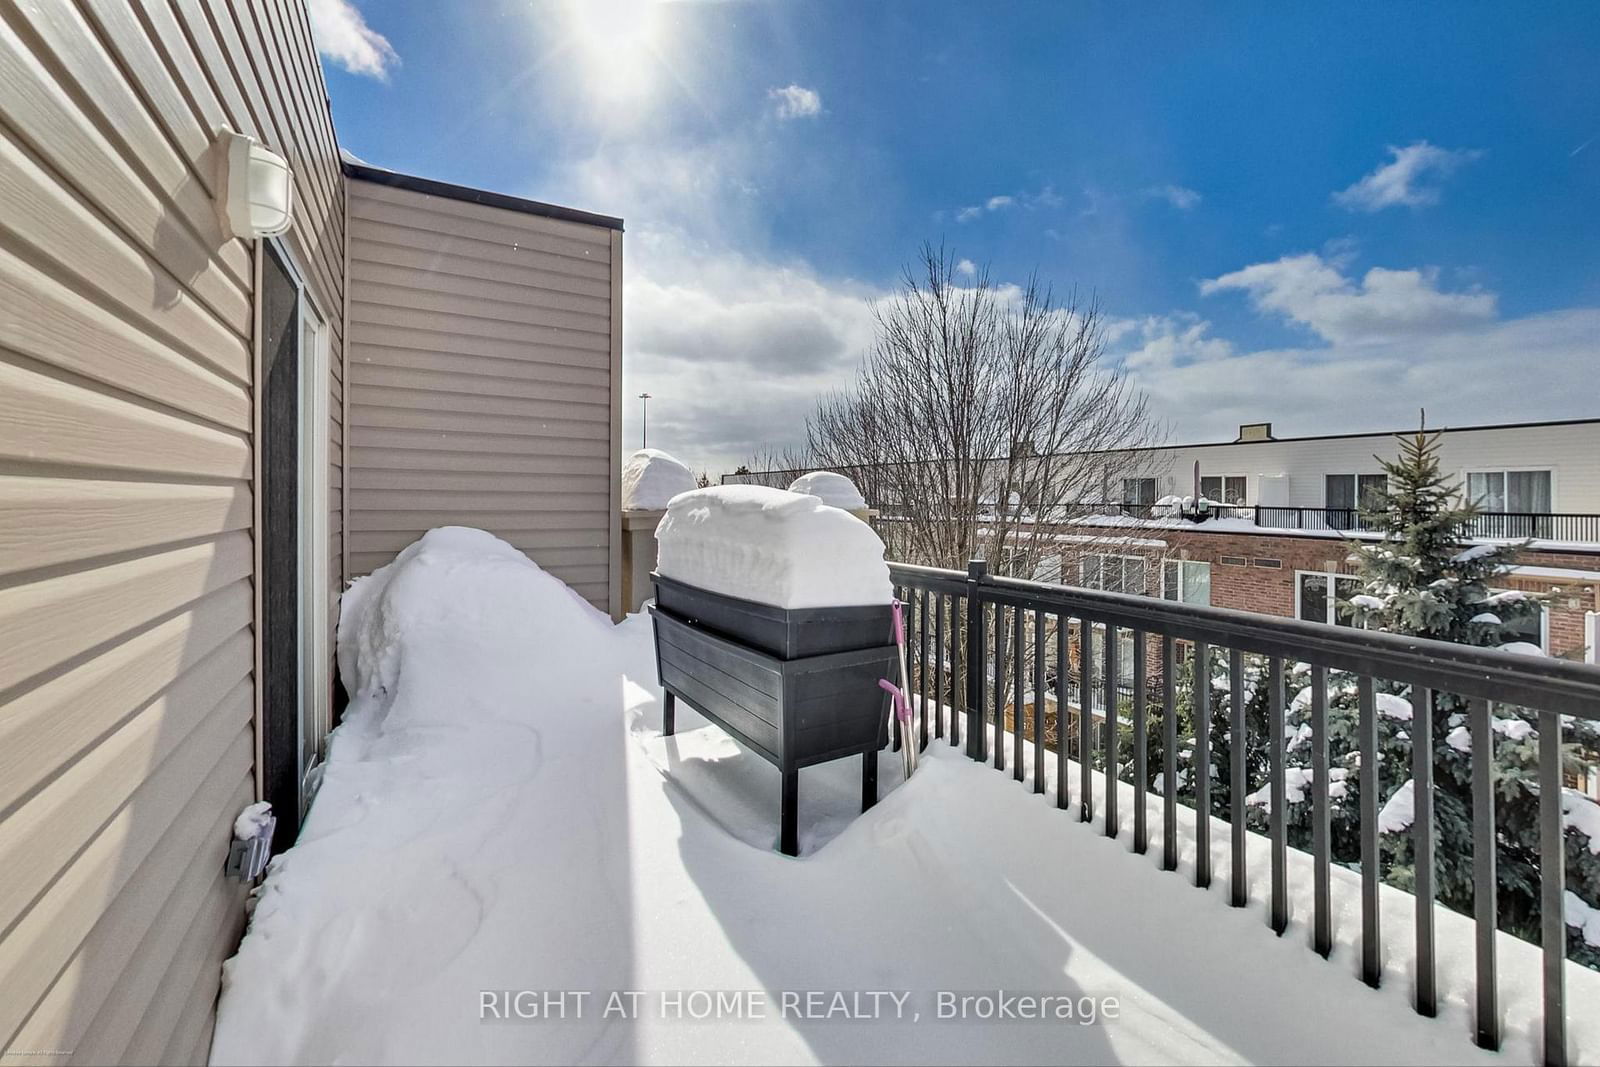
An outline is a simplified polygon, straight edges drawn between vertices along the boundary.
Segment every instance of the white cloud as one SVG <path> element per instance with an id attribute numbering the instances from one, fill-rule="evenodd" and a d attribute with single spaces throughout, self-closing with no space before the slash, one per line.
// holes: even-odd
<path id="1" fill-rule="evenodd" d="M 1394 206 L 1421 207 L 1435 204 L 1441 199 L 1438 185 L 1429 183 L 1448 177 L 1463 164 L 1482 157 L 1482 150 L 1457 150 L 1440 148 L 1424 140 L 1404 147 L 1388 146 L 1392 159 L 1347 188 L 1333 194 L 1334 202 L 1352 211 L 1375 212 Z"/>
<path id="2" fill-rule="evenodd" d="M 822 110 L 822 103 L 819 93 L 815 90 L 792 84 L 785 87 L 769 89 L 767 95 L 775 105 L 775 114 L 778 119 L 783 120 L 818 116 Z"/>
<path id="3" fill-rule="evenodd" d="M 1051 185 L 1045 185 L 1036 192 L 1023 191 L 1016 194 L 998 194 L 989 197 L 981 203 L 958 208 L 955 213 L 956 222 L 963 223 L 973 221 L 988 213 L 994 213 L 1018 207 L 1031 211 L 1043 208 L 1053 208 L 1061 206 L 1062 200 Z"/>
<path id="4" fill-rule="evenodd" d="M 1147 189 L 1145 194 L 1151 197 L 1164 200 L 1174 208 L 1180 211 L 1188 211 L 1197 206 L 1202 200 L 1201 194 L 1193 189 L 1174 184 L 1168 184 Z"/>
<path id="5" fill-rule="evenodd" d="M 348 72 L 386 80 L 390 67 L 399 63 L 399 56 L 385 37 L 368 26 L 363 16 L 350 0 L 309 0 L 310 21 L 318 53 Z"/>
<path id="6" fill-rule="evenodd" d="M 675 454 L 696 469 L 727 472 L 759 451 L 778 451 L 803 441 L 805 420 L 822 394 L 844 383 L 872 341 L 871 303 L 881 295 L 849 281 L 821 278 L 804 264 L 784 264 L 702 246 L 680 234 L 630 235 L 635 245 L 627 268 L 624 335 L 625 395 L 652 392 L 650 442 Z M 632 410 L 625 411 L 625 439 L 631 447 L 639 440 Z"/>
<path id="7" fill-rule="evenodd" d="M 975 275 L 977 268 L 973 261 L 962 257 L 957 263 L 955 268 L 958 273 L 970 277 Z"/>
<path id="8" fill-rule="evenodd" d="M 845 382 L 872 340 L 871 306 L 882 294 L 869 285 L 821 274 L 803 260 L 769 253 L 769 215 L 762 192 L 778 183 L 783 162 L 753 130 L 729 127 L 711 141 L 610 144 L 587 159 L 567 162 L 531 196 L 619 215 L 627 221 L 624 288 L 624 396 L 650 391 L 650 443 L 676 455 L 697 471 L 726 472 L 761 450 L 780 450 L 803 441 L 805 419 L 821 395 Z M 630 449 L 640 442 L 637 403 L 624 406 L 624 441 Z"/>
<path id="9" fill-rule="evenodd" d="M 1428 336 L 1493 319 L 1497 307 L 1495 294 L 1477 289 L 1460 292 L 1441 292 L 1434 268 L 1399 270 L 1373 267 L 1357 282 L 1342 274 L 1343 257 L 1328 259 L 1311 252 L 1250 266 L 1200 283 L 1202 296 L 1230 290 L 1246 291 L 1257 310 L 1276 313 L 1307 327 L 1331 343 L 1362 344 Z"/>
<path id="10" fill-rule="evenodd" d="M 1591 416 L 1596 337 L 1600 335 L 1600 308 L 1576 308 L 1499 322 L 1484 322 L 1422 336 L 1370 344 L 1243 351 L 1225 339 L 1212 336 L 1210 323 L 1185 315 L 1144 319 L 1124 355 L 1129 374 L 1150 396 L 1153 410 L 1176 423 L 1177 440 L 1230 440 L 1240 422 L 1274 421 L 1280 433 L 1291 435 L 1414 426 L 1418 407 L 1426 407 L 1430 426 Z M 1536 387 L 1527 374 L 1537 369 Z"/>

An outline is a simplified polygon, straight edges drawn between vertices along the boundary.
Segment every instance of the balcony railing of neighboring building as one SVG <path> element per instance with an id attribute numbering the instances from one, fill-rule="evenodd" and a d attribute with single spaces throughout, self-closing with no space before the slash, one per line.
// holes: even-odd
<path id="1" fill-rule="evenodd" d="M 1473 522 L 1470 535 L 1480 538 L 1518 540 L 1530 539 L 1582 543 L 1600 543 L 1600 514 L 1562 513 L 1519 513 L 1481 512 Z M 1277 506 L 1217 503 L 1210 507 L 1204 518 L 1244 518 L 1263 528 L 1361 532 L 1372 528 L 1358 508 Z M 1072 504 L 1070 518 L 1084 518 L 1094 515 L 1104 515 L 1143 518 L 1151 517 L 1155 505 L 1141 502 Z"/>
<path id="2" fill-rule="evenodd" d="M 1007 771 L 1009 726 L 1011 774 L 1024 781 L 1025 737 L 1048 738 L 1043 699 L 1024 701 L 1024 692 L 1054 693 L 1057 709 L 1075 704 L 1071 675 L 1085 673 L 1083 650 L 1073 656 L 1071 630 L 1097 632 L 1088 656 L 1088 677 L 1108 687 L 1101 707 L 1131 702 L 1131 744 L 1121 752 L 1118 731 L 1096 726 L 1094 715 L 1074 715 L 1078 783 L 1069 782 L 1069 743 L 1032 745 L 1033 789 L 1046 790 L 1046 758 L 1055 759 L 1055 803 L 1089 822 L 1095 814 L 1095 775 L 1102 774 L 1106 834 L 1118 834 L 1118 784 L 1131 778 L 1134 852 L 1148 850 L 1147 787 L 1159 772 L 1164 870 L 1178 869 L 1178 819 L 1194 824 L 1196 885 L 1210 887 L 1211 865 L 1210 774 L 1195 775 L 1193 808 L 1179 802 L 1179 648 L 1187 642 L 1193 662 L 1228 666 L 1230 737 L 1246 738 L 1243 656 L 1263 661 L 1269 692 L 1270 875 L 1267 913 L 1272 929 L 1281 935 L 1288 925 L 1286 678 L 1298 663 L 1309 669 L 1314 950 L 1327 957 L 1333 948 L 1329 672 L 1352 678 L 1358 695 L 1361 976 L 1374 987 L 1382 980 L 1385 954 L 1381 943 L 1377 695 L 1379 682 L 1409 686 L 1415 811 L 1409 832 L 1416 857 L 1414 1006 L 1421 1015 L 1435 1015 L 1439 999 L 1435 942 L 1434 693 L 1465 700 L 1470 737 L 1476 974 L 1476 1038 L 1484 1048 L 1498 1048 L 1496 815 L 1491 704 L 1501 702 L 1537 710 L 1539 801 L 1537 840 L 1543 969 L 1543 1050 L 1546 1063 L 1566 1063 L 1563 776 L 1560 716 L 1600 720 L 1600 668 L 1474 647 L 1143 597 L 991 576 L 981 560 L 964 572 L 892 563 L 897 596 L 909 605 L 908 651 L 922 743 L 965 744 L 966 755 Z M 1229 745 L 1230 905 L 1248 905 L 1246 743 Z M 1210 686 L 1200 685 L 1191 700 L 1193 763 L 1208 766 L 1213 711 Z M 1162 731 L 1162 768 L 1148 767 L 1152 724 Z M 1126 694 L 1116 658 L 1131 653 L 1133 685 Z M 1007 707 L 1030 711 L 1007 718 Z"/>
<path id="3" fill-rule="evenodd" d="M 1533 539 L 1575 542 L 1600 542 L 1600 514 L 1481 512 L 1472 525 L 1472 536 L 1490 539 Z M 1369 527 L 1359 510 L 1350 508 L 1315 508 L 1254 505 L 1222 508 L 1220 513 L 1251 514 L 1257 525 L 1264 527 L 1313 530 L 1360 531 Z"/>

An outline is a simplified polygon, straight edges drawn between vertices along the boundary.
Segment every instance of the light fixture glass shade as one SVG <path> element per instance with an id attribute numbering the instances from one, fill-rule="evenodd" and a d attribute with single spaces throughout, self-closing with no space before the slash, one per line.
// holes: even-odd
<path id="1" fill-rule="evenodd" d="M 248 136 L 224 129 L 218 132 L 219 181 L 218 186 L 218 210 L 224 229 L 234 236 L 248 239 L 275 236 L 286 232 L 292 224 L 293 184 L 288 162 L 284 158 Z"/>

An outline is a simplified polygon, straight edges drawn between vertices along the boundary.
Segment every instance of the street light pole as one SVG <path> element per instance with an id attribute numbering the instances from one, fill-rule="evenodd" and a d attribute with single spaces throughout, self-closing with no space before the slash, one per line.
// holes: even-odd
<path id="1" fill-rule="evenodd" d="M 642 431 L 641 448 L 648 448 L 648 401 L 652 398 L 652 394 L 645 392 L 641 392 L 638 397 L 643 401 Z"/>

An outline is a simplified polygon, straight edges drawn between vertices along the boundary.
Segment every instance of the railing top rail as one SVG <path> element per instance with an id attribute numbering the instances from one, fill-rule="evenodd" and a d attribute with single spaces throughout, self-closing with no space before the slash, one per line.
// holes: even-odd
<path id="1" fill-rule="evenodd" d="M 1227 608 L 1193 605 L 1148 597 L 986 575 L 977 582 L 984 601 L 1078 617 L 1191 641 L 1205 641 L 1252 653 L 1270 655 L 1501 703 L 1512 703 L 1590 720 L 1600 720 L 1600 667 L 1404 635 L 1269 616 Z M 901 563 L 889 564 L 894 582 L 964 597 L 971 591 L 966 572 Z"/>

